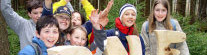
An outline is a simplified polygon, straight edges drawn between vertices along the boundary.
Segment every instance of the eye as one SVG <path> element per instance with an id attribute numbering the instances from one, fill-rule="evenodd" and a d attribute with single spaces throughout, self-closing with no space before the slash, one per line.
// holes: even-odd
<path id="1" fill-rule="evenodd" d="M 53 31 L 54 35 L 55 34 L 59 33 L 57 31 Z"/>
<path id="2" fill-rule="evenodd" d="M 36 12 L 32 13 L 35 14 L 39 14 Z"/>
<path id="3" fill-rule="evenodd" d="M 79 37 L 74 37 L 77 39 L 79 39 Z"/>
<path id="4" fill-rule="evenodd" d="M 49 33 L 48 29 L 47 31 L 46 29 L 45 33 Z"/>
<path id="5" fill-rule="evenodd" d="M 136 16 L 136 14 L 134 13 L 132 13 L 132 16 Z"/>

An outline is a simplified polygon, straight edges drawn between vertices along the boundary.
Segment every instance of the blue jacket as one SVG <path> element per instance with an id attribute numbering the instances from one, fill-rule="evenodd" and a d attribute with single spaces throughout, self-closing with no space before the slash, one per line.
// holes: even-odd
<path id="1" fill-rule="evenodd" d="M 128 52 L 129 49 L 128 46 L 129 48 L 128 43 L 126 37 L 126 36 L 131 35 L 132 35 L 133 31 L 133 27 L 127 27 L 122 25 L 120 20 L 119 19 L 118 17 L 115 21 L 116 23 L 116 29 L 104 30 L 100 30 L 92 29 L 94 30 L 95 42 L 96 46 L 100 48 L 101 51 L 104 51 L 104 42 L 102 41 L 106 40 L 107 37 L 114 36 L 118 36 L 118 37 L 122 43 L 122 44 Z M 145 55 L 145 45 L 142 37 L 141 36 L 140 34 L 139 36 L 142 47 L 142 54 Z M 115 34 L 116 31 L 118 31 L 118 34 Z"/>
<path id="2" fill-rule="evenodd" d="M 18 54 L 19 55 L 37 55 L 34 53 L 36 53 L 34 48 L 30 45 L 28 45 L 24 47 Z M 43 55 L 48 55 L 47 51 L 47 47 L 45 46 L 44 42 L 35 36 L 32 41 L 34 43 L 39 44 L 37 45 L 41 48 L 42 54 Z"/>

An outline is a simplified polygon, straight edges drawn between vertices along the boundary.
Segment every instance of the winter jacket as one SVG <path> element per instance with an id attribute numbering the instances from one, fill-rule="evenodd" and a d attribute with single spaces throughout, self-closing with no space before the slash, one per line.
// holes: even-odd
<path id="1" fill-rule="evenodd" d="M 147 21 L 143 23 L 141 31 L 141 35 L 143 38 L 145 43 L 146 49 L 145 47 L 146 51 L 146 55 L 156 55 L 157 51 L 156 52 L 157 48 L 157 37 L 156 37 L 154 32 L 153 32 L 150 34 L 146 33 L 149 32 L 145 30 L 147 30 L 146 27 L 148 24 L 149 26 L 148 21 Z M 179 55 L 189 55 L 189 51 L 186 41 L 183 42 L 169 45 L 171 46 L 170 47 L 170 48 L 174 48 L 180 50 L 181 52 L 181 54 Z M 166 29 L 163 24 L 163 22 L 161 22 L 155 21 L 156 27 L 155 31 L 156 30 L 166 30 Z M 182 33 L 182 30 L 177 20 L 174 19 L 170 19 L 172 20 L 171 25 L 172 23 L 176 25 L 176 31 L 181 31 Z"/>
<path id="2" fill-rule="evenodd" d="M 132 35 L 133 31 L 133 27 L 127 27 L 122 25 L 120 19 L 118 18 L 116 18 L 115 22 L 117 23 L 115 24 L 117 29 L 113 29 L 107 30 L 103 31 L 105 30 L 98 30 L 94 29 L 94 33 L 95 39 L 94 38 L 95 42 L 95 45 L 100 48 L 101 51 L 104 51 L 104 39 L 105 41 L 107 37 L 114 36 L 118 36 L 114 34 L 116 33 L 114 32 L 118 31 L 119 32 L 118 37 L 120 40 L 122 44 L 129 53 L 129 48 L 128 43 L 126 37 L 126 36 L 131 35 Z M 142 47 L 142 49 L 143 53 L 141 54 L 145 55 L 145 51 L 144 53 L 145 49 L 143 48 L 145 48 L 143 40 L 141 36 L 139 36 Z"/>
<path id="3" fill-rule="evenodd" d="M 0 8 L 1 6 L 1 10 L 3 17 L 4 17 L 6 22 L 11 29 L 14 30 L 15 33 L 19 36 L 20 44 L 21 49 L 30 44 L 32 41 L 33 36 L 35 36 L 36 25 L 32 19 L 28 20 L 19 15 L 12 9 L 11 4 L 11 0 L 1 0 L 1 1 L 0 5 L 1 4 Z"/>
<path id="4" fill-rule="evenodd" d="M 41 51 L 42 55 L 48 55 L 47 50 L 47 48 L 44 42 L 35 36 L 32 41 L 32 42 L 37 44 L 41 49 Z M 18 54 L 19 55 L 36 55 L 36 51 L 35 50 L 31 45 L 28 45 L 21 50 L 20 51 Z"/>

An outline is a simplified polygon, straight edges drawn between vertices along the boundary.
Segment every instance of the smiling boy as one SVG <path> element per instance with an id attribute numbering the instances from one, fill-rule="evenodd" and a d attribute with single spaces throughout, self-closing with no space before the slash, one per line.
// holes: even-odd
<path id="1" fill-rule="evenodd" d="M 47 49 L 53 47 L 57 41 L 59 37 L 60 33 L 59 25 L 58 22 L 55 17 L 51 16 L 45 16 L 41 17 L 40 19 L 38 19 L 36 27 L 36 37 L 35 35 L 32 41 L 32 44 L 25 47 L 17 54 L 19 55 L 47 55 Z M 37 46 L 34 46 L 35 45 Z M 39 48 L 36 48 L 37 47 Z"/>

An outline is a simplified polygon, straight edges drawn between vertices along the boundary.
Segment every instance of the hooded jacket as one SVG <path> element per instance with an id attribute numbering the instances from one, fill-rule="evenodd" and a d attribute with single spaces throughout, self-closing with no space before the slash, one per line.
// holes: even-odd
<path id="1" fill-rule="evenodd" d="M 47 48 L 44 42 L 35 36 L 32 41 L 32 42 L 37 44 L 41 49 L 42 53 L 42 55 L 48 55 L 47 50 Z M 35 49 L 30 45 L 29 45 L 25 47 L 21 50 L 20 51 L 18 54 L 19 55 L 36 55 Z"/>
<path id="2" fill-rule="evenodd" d="M 1 6 L 0 5 L 1 9 L 1 12 L 3 13 L 1 13 L 3 16 L 6 22 L 11 29 L 15 31 L 14 32 L 18 35 L 20 41 L 20 45 L 21 49 L 30 44 L 32 41 L 33 36 L 35 36 L 36 25 L 32 19 L 28 20 L 19 15 L 12 9 L 11 4 L 11 0 L 1 0 L 1 4 L 0 2 Z"/>

